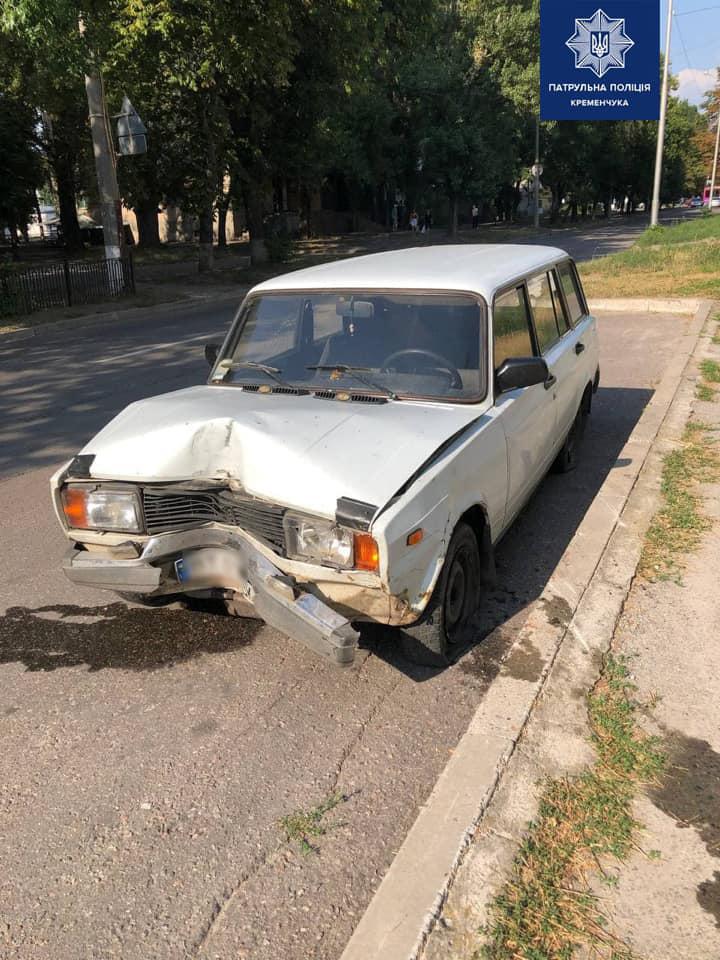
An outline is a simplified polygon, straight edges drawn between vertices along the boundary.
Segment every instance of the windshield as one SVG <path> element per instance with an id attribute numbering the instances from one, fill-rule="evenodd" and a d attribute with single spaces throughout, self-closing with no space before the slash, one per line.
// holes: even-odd
<path id="1" fill-rule="evenodd" d="M 468 295 L 355 292 L 281 293 L 256 296 L 247 303 L 220 367 L 227 369 L 224 383 L 263 385 L 273 389 L 290 387 L 318 391 L 346 391 L 355 394 L 375 394 L 395 399 L 414 397 L 462 401 L 479 400 L 485 392 L 484 312 L 479 300 Z"/>

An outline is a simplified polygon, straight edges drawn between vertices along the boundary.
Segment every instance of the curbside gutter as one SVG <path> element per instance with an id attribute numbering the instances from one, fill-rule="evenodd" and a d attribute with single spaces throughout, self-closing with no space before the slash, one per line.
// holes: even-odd
<path id="1" fill-rule="evenodd" d="M 639 559 L 642 537 L 654 510 L 658 494 L 660 453 L 649 456 L 673 402 L 713 304 L 703 300 L 653 396 L 611 470 L 518 635 L 497 678 L 493 682 L 345 948 L 340 960 L 416 960 L 422 954 L 455 880 L 471 845 L 472 906 L 462 903 L 460 913 L 472 910 L 474 930 L 510 866 L 524 827 L 534 814 L 536 781 L 550 773 L 553 764 L 540 746 L 528 753 L 527 740 L 541 725 L 529 722 L 541 712 L 562 741 L 551 750 L 567 768 L 566 739 L 569 753 L 586 758 L 584 694 L 597 676 L 601 654 L 608 645 Z M 514 656 L 522 657 L 530 648 L 543 664 L 534 680 L 517 680 L 507 668 Z M 448 956 L 449 944 L 440 933 L 438 958 Z M 517 781 L 507 772 L 525 766 L 525 773 Z M 642 470 L 646 480 L 631 499 Z"/>
<path id="2" fill-rule="evenodd" d="M 668 313 L 682 315 L 695 315 L 705 301 L 686 298 L 659 298 L 655 299 L 637 298 L 627 298 L 605 299 L 591 298 L 588 304 L 591 312 L 655 313 Z"/>

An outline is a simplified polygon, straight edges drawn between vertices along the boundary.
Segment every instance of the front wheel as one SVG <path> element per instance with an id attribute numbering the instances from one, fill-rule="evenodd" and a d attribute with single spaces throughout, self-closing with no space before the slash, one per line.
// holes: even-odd
<path id="1" fill-rule="evenodd" d="M 412 662 L 424 666 L 441 667 L 447 665 L 466 640 L 470 621 L 480 602 L 481 564 L 477 537 L 471 527 L 464 523 L 460 523 L 453 534 L 442 571 L 427 610 L 420 623 L 400 629 L 401 646 L 404 656 Z"/>

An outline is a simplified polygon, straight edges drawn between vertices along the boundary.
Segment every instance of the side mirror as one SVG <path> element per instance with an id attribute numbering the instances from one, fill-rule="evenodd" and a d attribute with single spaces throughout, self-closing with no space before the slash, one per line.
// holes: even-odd
<path id="1" fill-rule="evenodd" d="M 539 357 L 528 357 L 526 358 L 513 358 L 505 360 L 497 370 L 495 375 L 497 392 L 502 393 L 548 381 L 550 376 L 546 361 Z"/>
<path id="2" fill-rule="evenodd" d="M 207 343 L 204 348 L 204 353 L 206 361 L 211 368 L 215 365 L 220 348 L 220 345 L 216 343 Z"/>

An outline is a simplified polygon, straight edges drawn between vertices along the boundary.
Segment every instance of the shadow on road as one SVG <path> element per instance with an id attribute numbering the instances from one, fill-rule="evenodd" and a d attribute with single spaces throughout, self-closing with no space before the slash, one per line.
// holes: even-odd
<path id="1" fill-rule="evenodd" d="M 220 605 L 199 610 L 129 607 L 122 601 L 107 606 L 87 608 L 69 604 L 48 605 L 33 609 L 18 606 L 9 608 L 0 619 L 0 663 L 22 662 L 29 671 L 49 671 L 65 667 L 88 666 L 91 671 L 112 668 L 147 670 L 171 666 L 202 654 L 226 653 L 252 644 L 263 623 L 255 620 L 242 620 L 225 615 Z"/>

